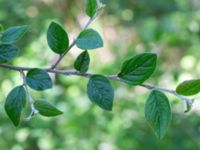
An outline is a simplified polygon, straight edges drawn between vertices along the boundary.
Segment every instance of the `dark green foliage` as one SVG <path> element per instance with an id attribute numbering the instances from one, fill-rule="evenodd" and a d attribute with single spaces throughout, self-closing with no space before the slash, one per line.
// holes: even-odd
<path id="1" fill-rule="evenodd" d="M 166 133 L 167 130 L 170 122 L 171 120 L 171 110 L 169 102 L 167 97 L 162 92 L 155 90 L 153 91 L 152 91 L 149 97 L 146 102 L 145 107 L 145 116 L 151 127 L 152 127 L 159 139 L 163 138 Z"/>
<path id="2" fill-rule="evenodd" d="M 30 69 L 32 70 L 28 71 L 26 78 L 26 83 L 27 81 L 28 86 L 35 90 L 39 90 L 38 91 L 49 89 L 52 88 L 52 83 L 51 79 L 49 75 L 46 71 L 40 69 L 34 68 L 36 69 Z"/>
<path id="3" fill-rule="evenodd" d="M 82 73 L 84 73 L 88 71 L 90 61 L 89 52 L 88 54 L 87 50 L 86 50 L 80 54 L 76 60 L 74 64 L 75 69 L 81 72 Z"/>
<path id="4" fill-rule="evenodd" d="M 79 35 L 76 41 L 77 48 L 78 46 L 81 49 L 85 49 L 83 50 L 87 49 L 89 50 L 98 48 L 103 47 L 103 41 L 100 35 L 99 34 L 99 33 L 92 29 L 87 29 L 83 31 L 79 34 Z"/>
<path id="5" fill-rule="evenodd" d="M 17 86 L 19 87 L 14 88 L 8 95 L 6 99 L 5 105 L 5 109 L 7 114 L 15 126 L 18 126 L 20 121 L 20 118 L 22 110 L 25 106 L 26 100 L 26 94 L 25 90 L 23 86 Z"/>
<path id="6" fill-rule="evenodd" d="M 182 53 L 186 48 L 188 56 L 194 48 L 199 47 L 199 23 L 198 12 L 192 17 L 193 14 L 188 14 L 189 7 L 182 12 L 180 11 L 174 14 L 166 14 L 176 10 L 176 5 L 174 0 L 164 0 L 158 2 L 154 0 L 129 1 L 104 1 L 108 4 L 108 21 L 107 19 L 96 22 L 96 24 L 103 25 L 101 29 L 106 36 L 108 46 L 106 48 L 112 49 L 109 53 L 103 52 L 103 60 L 98 59 L 98 53 L 90 56 L 94 57 L 95 63 L 100 63 L 104 62 L 104 56 L 114 58 L 112 63 L 108 65 L 104 63 L 103 68 L 91 68 L 92 73 L 88 72 L 90 62 L 90 58 L 88 52 L 97 48 L 103 47 L 103 40 L 99 33 L 93 29 L 88 29 L 92 22 L 99 16 L 104 5 L 98 0 L 87 0 L 86 13 L 90 18 L 77 37 L 72 34 L 72 38 L 76 37 L 70 46 L 69 41 L 68 34 L 61 25 L 54 22 L 50 23 L 47 33 L 47 42 L 52 51 L 59 55 L 58 59 L 54 60 L 51 56 L 44 59 L 46 52 L 42 49 L 36 50 L 33 56 L 31 49 L 45 48 L 45 42 L 41 41 L 46 29 L 46 22 L 49 22 L 49 18 L 46 20 L 40 18 L 41 14 L 33 16 L 40 8 L 36 6 L 41 3 L 32 4 L 23 11 L 16 2 L 16 9 L 9 9 L 11 13 L 14 12 L 21 13 L 21 18 L 15 18 L 11 15 L 4 20 L 10 24 L 14 21 L 20 22 L 22 18 L 29 14 L 33 24 L 31 24 L 32 28 L 28 37 L 18 44 L 21 45 L 25 44 L 22 55 L 28 52 L 27 60 L 34 56 L 33 60 L 40 62 L 35 64 L 48 66 L 40 69 L 33 69 L 25 64 L 24 67 L 14 66 L 7 64 L 0 64 L 2 68 L 21 72 L 23 85 L 13 89 L 7 98 L 5 105 L 6 112 L 16 126 L 19 124 L 22 108 L 24 107 L 26 94 L 29 99 L 29 104 L 30 114 L 27 118 L 31 118 L 37 114 L 37 109 L 42 116 L 56 116 L 63 113 L 47 101 L 34 101 L 34 97 L 31 97 L 32 91 L 29 92 L 27 85 L 33 89 L 39 91 L 52 88 L 52 82 L 48 72 L 52 73 L 56 83 L 59 83 L 54 90 L 36 94 L 36 97 L 41 96 L 47 96 L 48 99 L 60 104 L 67 113 L 63 114 L 68 119 L 65 124 L 66 128 L 61 129 L 61 133 L 70 131 L 75 133 L 75 138 L 79 140 L 81 147 L 77 148 L 73 139 L 67 137 L 66 144 L 72 143 L 73 147 L 68 149 L 97 149 L 102 147 L 97 139 L 91 138 L 93 143 L 99 143 L 94 147 L 82 147 L 81 135 L 100 134 L 92 129 L 98 122 L 103 130 L 113 133 L 112 140 L 117 143 L 115 148 L 122 149 L 138 149 L 134 147 L 135 143 L 139 145 L 139 149 L 150 149 L 151 144 L 154 138 L 150 137 L 147 143 L 143 141 L 144 135 L 150 135 L 147 128 L 141 131 L 133 130 L 133 127 L 144 128 L 147 124 L 143 124 L 139 121 L 144 121 L 143 115 L 138 116 L 143 105 L 143 101 L 135 102 L 135 99 L 140 99 L 140 93 L 141 89 L 133 87 L 138 85 L 153 90 L 148 99 L 145 106 L 145 116 L 158 137 L 162 138 L 165 134 L 171 118 L 171 109 L 167 98 L 161 91 L 175 95 L 183 101 L 186 107 L 185 112 L 188 112 L 192 108 L 193 100 L 183 96 L 193 95 L 199 93 L 199 80 L 186 81 L 178 86 L 176 91 L 144 83 L 152 74 L 156 68 L 157 58 L 156 54 L 145 52 L 154 52 L 158 53 L 160 57 L 159 61 L 168 60 L 164 65 L 168 65 L 169 62 L 176 63 L 176 54 Z M 0 25 L 0 63 L 7 63 L 13 60 L 18 54 L 18 48 L 12 44 L 18 41 L 28 31 L 28 26 L 22 26 L 12 27 L 6 30 Z M 115 113 L 104 112 L 91 105 L 88 105 L 80 95 L 81 91 L 85 91 L 85 81 L 79 79 L 71 80 L 69 75 L 74 75 L 89 78 L 87 89 L 87 93 L 90 100 L 95 104 L 105 110 L 112 110 L 114 98 L 114 90 L 109 80 L 113 80 L 127 83 L 132 85 L 131 90 L 134 89 L 139 92 L 130 96 L 123 86 L 119 87 L 117 95 L 125 95 L 123 98 L 117 96 L 117 100 L 123 100 L 115 105 Z M 47 12 L 48 17 L 56 16 L 56 9 L 58 3 L 64 4 L 59 8 L 59 14 L 56 18 L 65 24 L 69 24 L 69 28 L 74 27 L 74 20 L 70 22 L 69 16 L 76 18 L 76 10 L 80 11 L 80 5 L 84 2 L 75 0 L 67 2 L 63 1 L 53 1 L 48 4 L 48 8 L 51 4 L 54 8 Z M 64 58 L 65 54 L 75 45 L 83 51 L 73 63 L 73 58 L 68 57 Z M 4 12 L 4 8 L 8 7 L 13 1 L 4 2 L 3 5 L 0 0 L 0 8 L 0 20 L 10 13 Z M 117 69 L 123 56 L 130 56 L 139 52 L 144 52 L 125 61 L 120 71 Z M 159 85 L 159 79 L 156 75 L 171 71 L 159 68 L 155 75 L 156 79 L 150 81 Z M 178 81 L 178 66 L 172 74 L 173 81 Z M 105 71 L 112 72 L 121 72 L 117 75 L 102 75 Z M 39 38 L 36 41 L 27 45 L 30 36 Z M 53 134 L 58 128 L 54 125 L 58 123 L 50 120 L 48 123 L 54 122 L 51 131 Z M 176 1 L 182 5 L 189 6 L 187 2 L 183 1 Z M 123 27 L 118 25 L 125 23 L 127 29 L 122 32 Z M 2 87 L 7 87 L 7 81 L 2 81 Z M 76 70 L 74 71 L 66 67 L 73 65 Z M 78 130 L 80 124 L 83 129 L 85 127 L 90 130 Z M 72 10 L 73 15 L 68 15 L 68 9 Z M 77 9 L 71 8 L 77 1 Z M 15 75 L 11 81 L 19 81 Z M 50 149 L 58 149 L 58 146 L 52 147 L 50 142 Z M 67 12 L 67 16 L 60 15 L 61 12 Z M 64 60 L 61 66 L 58 66 L 62 59 Z M 107 144 L 105 135 L 101 135 Z M 11 63 L 18 65 L 18 60 Z M 94 75 L 94 71 L 102 74 Z M 131 137 L 131 141 L 123 137 Z M 163 45 L 166 50 L 161 51 Z M 142 144 L 146 144 L 148 146 L 144 148 Z M 44 149 L 40 148 L 30 147 L 33 149 Z M 4 76 L 11 77 L 10 73 Z M 64 88 L 60 88 L 59 85 L 64 85 Z M 7 149 L 15 149 L 15 147 L 10 147 Z M 45 62 L 51 62 L 50 66 Z M 39 139 L 37 143 L 43 143 Z M 188 70 L 189 65 L 184 67 Z M 113 10 L 116 10 L 113 17 Z M 172 136 L 179 136 L 177 133 Z M 175 149 L 169 146 L 168 149 Z M 150 15 L 155 13 L 155 17 Z M 39 22 L 34 20 L 39 18 Z M 173 49 L 173 53 L 171 53 L 170 49 Z M 126 134 L 122 131 L 126 129 Z M 59 141 L 61 137 L 56 137 Z M 192 19 L 183 19 L 190 17 Z M 73 30 L 74 33 L 79 30 Z M 27 138 L 32 140 L 31 136 Z M 156 146 L 152 149 L 158 149 Z M 71 126 L 72 130 L 67 127 Z M 110 144 L 112 149 L 112 143 L 107 143 Z M 33 26 L 34 22 L 37 26 Z M 79 117 L 74 119 L 74 116 Z"/>
<path id="7" fill-rule="evenodd" d="M 18 54 L 19 53 L 19 49 L 14 45 L 2 44 L 0 44 L 0 63 L 5 63 L 9 62 L 15 58 Z"/>
<path id="8" fill-rule="evenodd" d="M 49 27 L 47 33 L 47 39 L 49 47 L 56 53 L 61 54 L 65 52 L 68 48 L 69 44 L 69 41 L 68 36 L 64 29 L 58 24 L 54 22 L 52 22 Z"/>
<path id="9" fill-rule="evenodd" d="M 139 85 L 141 84 L 150 77 L 154 70 L 155 70 L 156 66 L 157 57 L 156 54 L 148 53 L 144 53 L 135 56 L 129 59 L 124 62 L 120 73 L 118 75 L 120 78 L 124 80 L 124 82 L 125 82 L 132 85 Z"/>
<path id="10" fill-rule="evenodd" d="M 3 32 L 1 37 L 0 40 L 3 44 L 12 44 L 16 42 L 27 32 L 29 27 L 26 25 L 22 25 L 24 26 L 19 26 L 11 27 L 6 30 Z"/>
<path id="11" fill-rule="evenodd" d="M 49 102 L 42 100 L 37 100 L 39 101 L 35 101 L 34 105 L 37 110 L 38 110 L 40 114 L 44 116 L 51 117 L 55 116 L 60 115 L 63 113 L 55 107 L 54 106 L 54 105 L 49 103 Z"/>
<path id="12" fill-rule="evenodd" d="M 91 76 L 87 86 L 87 93 L 89 98 L 92 102 L 96 104 L 102 108 L 106 110 L 112 110 L 114 95 L 114 91 L 112 87 L 112 86 L 107 78 L 101 75 L 95 75 Z"/>
<path id="13" fill-rule="evenodd" d="M 87 0 L 86 8 L 86 12 L 88 16 L 92 18 L 96 13 L 97 11 L 98 5 L 97 4 L 97 0 Z"/>

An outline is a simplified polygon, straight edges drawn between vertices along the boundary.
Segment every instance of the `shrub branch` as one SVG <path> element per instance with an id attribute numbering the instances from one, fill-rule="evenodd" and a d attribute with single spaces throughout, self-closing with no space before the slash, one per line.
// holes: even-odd
<path id="1" fill-rule="evenodd" d="M 159 90 L 164 92 L 175 96 L 183 101 L 184 106 L 190 104 L 191 106 L 194 100 L 193 98 L 188 98 L 178 94 L 175 90 L 161 87 L 160 86 L 148 84 L 144 83 L 145 84 L 138 85 L 145 88 L 149 90 L 155 90 L 153 89 Z M 87 73 L 82 73 L 78 71 L 72 70 L 61 70 L 45 68 L 37 68 L 43 70 L 50 73 L 63 75 L 70 76 L 79 76 L 87 78 L 91 78 L 90 77 L 95 74 Z M 28 71 L 34 68 L 30 67 L 25 67 L 13 66 L 4 64 L 0 64 L 0 68 L 2 68 L 10 70 L 18 71 L 25 77 L 24 71 Z M 124 81 L 115 75 L 103 75 L 105 76 L 109 79 L 114 81 L 118 81 L 124 83 Z M 29 96 L 29 101 L 31 106 L 32 106 L 33 102 L 32 98 L 29 93 L 27 93 Z M 26 91 L 28 92 L 28 89 L 25 81 L 24 79 L 24 83 Z M 35 111 L 35 109 L 31 107 L 33 112 Z M 187 108 L 184 108 L 184 110 L 185 112 Z"/>

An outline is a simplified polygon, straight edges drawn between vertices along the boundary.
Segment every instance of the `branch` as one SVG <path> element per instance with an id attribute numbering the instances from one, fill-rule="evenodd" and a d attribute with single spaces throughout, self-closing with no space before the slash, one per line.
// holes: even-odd
<path id="1" fill-rule="evenodd" d="M 59 64 L 68 52 L 69 50 L 73 48 L 76 44 L 76 39 L 78 38 L 74 39 L 73 41 L 68 48 L 64 53 L 60 55 L 56 62 L 52 65 L 50 69 L 55 69 Z M 82 31 L 83 31 L 88 28 L 89 25 L 97 18 L 98 14 L 98 13 L 91 18 L 89 20 L 83 28 Z"/>
<path id="2" fill-rule="evenodd" d="M 76 40 L 74 40 L 66 51 L 61 55 L 59 57 L 55 63 L 56 64 L 54 64 L 49 68 L 51 69 L 55 69 L 64 57 L 71 48 L 75 46 L 76 42 Z"/>
<path id="3" fill-rule="evenodd" d="M 185 113 L 187 111 L 189 106 L 191 106 L 194 100 L 195 99 L 185 97 L 181 95 L 178 94 L 175 90 L 169 89 L 154 85 L 146 84 L 141 84 L 140 86 L 145 88 L 149 90 L 151 90 L 156 89 L 175 96 L 182 100 L 185 108 L 184 109 Z M 38 68 L 50 73 L 59 74 L 68 76 L 72 75 L 73 76 L 79 76 L 87 78 L 91 78 L 90 77 L 95 74 L 87 73 L 82 73 L 78 71 L 72 70 L 60 70 L 45 68 Z M 0 68 L 2 68 L 10 70 L 19 71 L 19 72 L 28 71 L 34 68 L 28 67 L 24 67 L 12 66 L 4 64 L 0 64 Z M 111 80 L 116 81 L 118 81 L 124 83 L 124 81 L 115 75 L 107 75 L 106 77 Z M 23 75 L 25 78 L 24 72 Z M 24 87 L 28 88 L 26 86 Z M 33 101 L 29 102 L 32 103 L 32 102 Z M 25 90 L 28 91 L 27 89 Z M 26 83 L 24 84 L 26 85 Z M 30 95 L 29 93 L 28 95 Z M 29 99 L 31 99 L 30 97 Z M 24 81 L 25 83 L 25 80 Z"/>

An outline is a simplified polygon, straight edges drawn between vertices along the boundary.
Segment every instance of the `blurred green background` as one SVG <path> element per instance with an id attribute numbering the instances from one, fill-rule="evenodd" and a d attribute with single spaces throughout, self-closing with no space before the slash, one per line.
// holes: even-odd
<path id="1" fill-rule="evenodd" d="M 144 103 L 150 91 L 140 87 L 134 87 L 122 84 L 116 82 L 112 82 L 115 89 L 115 98 L 113 112 L 104 111 L 91 103 L 87 97 L 86 92 L 87 79 L 79 77 L 67 76 L 57 76 L 51 75 L 55 84 L 53 89 L 42 92 L 31 91 L 35 100 L 43 98 L 53 103 L 65 113 L 63 115 L 53 118 L 47 118 L 37 115 L 27 122 L 23 120 L 19 127 L 16 129 L 6 115 L 4 109 L 4 101 L 9 91 L 14 87 L 22 83 L 19 74 L 16 72 L 0 69 L 0 149 L 3 150 L 200 150 L 200 104 L 197 97 L 193 109 L 190 113 L 184 114 L 181 100 L 168 94 L 173 112 L 173 118 L 166 136 L 160 141 L 157 139 L 145 120 L 144 115 Z M 104 12 L 90 27 L 99 31 L 104 39 L 104 47 L 95 51 L 90 51 L 91 63 L 89 72 L 93 73 L 108 74 L 115 74 L 119 72 L 123 61 L 133 55 L 143 52 L 156 52 L 159 56 L 159 61 L 158 66 L 148 83 L 155 84 L 174 89 L 178 83 L 184 80 L 194 78 L 199 78 L 200 70 L 200 0 L 106 0 L 102 0 L 106 5 Z M 68 32 L 71 41 L 77 36 L 80 31 L 82 26 L 87 22 L 88 18 L 85 14 L 85 1 L 81 0 L 0 0 L 0 24 L 6 27 L 27 24 L 31 26 L 30 31 L 17 44 L 21 50 L 20 56 L 11 63 L 13 65 L 22 66 L 43 67 L 50 66 L 56 60 L 57 56 L 48 48 L 46 40 L 46 33 L 48 26 L 51 21 L 56 21 L 63 25 Z M 75 46 L 68 54 L 59 66 L 62 69 L 72 69 L 74 61 L 81 51 Z M 23 116 L 24 119 L 28 113 L 27 109 Z"/>

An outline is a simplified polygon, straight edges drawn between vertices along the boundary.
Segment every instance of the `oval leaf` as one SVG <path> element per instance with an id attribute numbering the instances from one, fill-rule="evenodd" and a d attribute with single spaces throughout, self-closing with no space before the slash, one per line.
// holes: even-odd
<path id="1" fill-rule="evenodd" d="M 156 134 L 157 135 L 159 139 L 163 138 L 166 133 L 167 130 L 171 120 L 171 110 L 170 105 L 168 99 L 162 92 L 155 90 L 153 91 L 152 91 L 149 97 L 146 102 L 145 107 L 145 116 L 148 122 L 153 129 Z"/>
<path id="2" fill-rule="evenodd" d="M 195 79 L 197 80 L 189 80 L 182 82 L 184 83 L 179 84 L 177 88 L 176 87 L 176 92 L 179 94 L 183 95 L 188 96 L 194 95 L 200 92 L 200 79 Z"/>
<path id="3" fill-rule="evenodd" d="M 102 108 L 106 110 L 112 110 L 113 101 L 114 97 L 114 91 L 112 87 L 112 86 L 107 78 L 103 76 L 99 75 L 94 75 L 90 77 L 87 87 L 87 93 L 89 98 L 92 102 L 96 104 Z"/>
<path id="4" fill-rule="evenodd" d="M 32 89 L 37 90 L 39 91 L 48 89 L 52 88 L 52 83 L 51 79 L 49 75 L 46 71 L 40 69 L 34 68 L 36 69 L 30 69 L 32 70 L 28 71 L 26 78 L 27 85 L 32 88 Z"/>
<path id="5" fill-rule="evenodd" d="M 62 112 L 55 107 L 53 105 L 46 101 L 42 100 L 38 101 L 35 101 L 34 105 L 37 110 L 38 110 L 41 115 L 46 116 L 48 117 L 55 116 L 62 114 L 64 112 Z"/>
<path id="6" fill-rule="evenodd" d="M 28 30 L 29 27 L 26 25 L 22 25 L 24 26 L 17 26 L 9 28 L 3 32 L 2 36 L 0 41 L 4 44 L 10 44 L 14 43 L 20 39 Z"/>
<path id="7" fill-rule="evenodd" d="M 81 53 L 76 60 L 74 64 L 75 69 L 81 72 L 82 73 L 88 72 L 87 71 L 89 67 L 90 59 L 89 55 L 87 51 L 85 51 Z"/>
<path id="8" fill-rule="evenodd" d="M 156 67 L 156 64 L 157 58 L 156 54 L 150 53 L 144 53 L 135 56 L 129 59 L 124 62 L 120 73 L 118 74 L 118 78 L 119 77 L 124 80 L 124 82 L 128 83 L 129 84 L 136 85 L 140 85 L 141 84 L 151 76 Z"/>
<path id="9" fill-rule="evenodd" d="M 69 45 L 69 41 L 68 36 L 64 29 L 58 24 L 54 22 L 52 22 L 49 27 L 47 33 L 47 39 L 49 47 L 56 53 L 61 54 L 63 53 L 68 49 Z"/>
<path id="10" fill-rule="evenodd" d="M 98 48 L 103 47 L 103 41 L 100 35 L 99 34 L 99 33 L 92 29 L 87 29 L 83 31 L 82 31 L 78 37 L 76 41 L 76 44 L 78 48 L 82 49 L 86 49 L 91 50 L 89 49 L 94 49 Z"/>
<path id="11" fill-rule="evenodd" d="M 19 51 L 19 50 L 16 46 L 12 45 L 5 44 L 1 44 L 0 47 L 0 63 L 6 63 L 11 61 L 12 60 L 18 55 Z"/>
<path id="12" fill-rule="evenodd" d="M 97 4 L 97 0 L 87 0 L 86 8 L 86 12 L 88 16 L 92 18 L 96 13 L 97 11 L 98 5 Z"/>
<path id="13" fill-rule="evenodd" d="M 15 88 L 8 94 L 8 95 L 6 99 L 5 106 L 5 110 L 7 114 L 15 126 L 18 126 L 20 121 L 20 118 L 22 110 L 25 105 L 26 101 L 26 92 L 23 86 L 19 86 Z"/>

